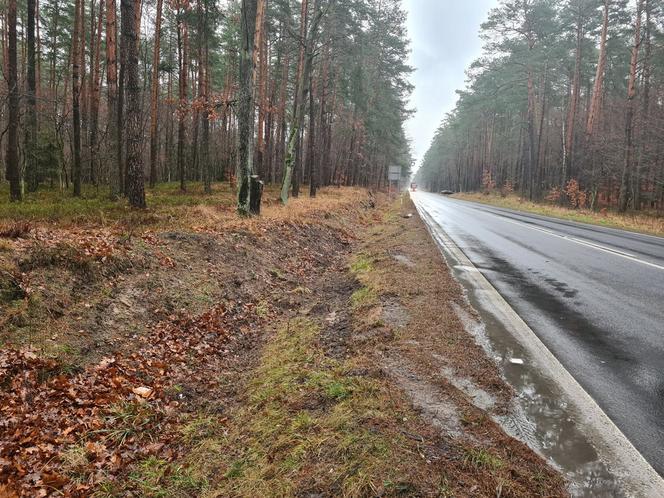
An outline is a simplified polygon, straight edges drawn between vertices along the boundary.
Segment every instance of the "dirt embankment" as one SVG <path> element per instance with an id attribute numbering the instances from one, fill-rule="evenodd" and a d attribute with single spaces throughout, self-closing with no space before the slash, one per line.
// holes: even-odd
<path id="1" fill-rule="evenodd" d="M 270 208 L 261 220 L 239 220 L 208 207 L 195 211 L 196 228 L 183 229 L 181 223 L 128 230 L 122 227 L 36 225 L 22 238 L 4 238 L 0 250 L 0 311 L 0 478 L 0 495 L 36 496 L 564 496 L 563 480 L 529 449 L 505 435 L 490 419 L 504 410 L 512 392 L 460 322 L 456 309 L 466 309 L 462 294 L 418 218 L 401 218 L 399 208 L 371 203 L 363 192 L 330 190 L 315 201 Z"/>

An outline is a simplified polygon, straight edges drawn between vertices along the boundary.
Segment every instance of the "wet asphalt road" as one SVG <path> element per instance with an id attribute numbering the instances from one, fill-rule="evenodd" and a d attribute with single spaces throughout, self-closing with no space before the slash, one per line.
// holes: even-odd
<path id="1" fill-rule="evenodd" d="M 571 222 L 447 198 L 437 194 L 418 192 L 412 198 L 439 223 L 465 254 L 509 303 L 660 474 L 664 476 L 664 238 L 655 237 Z"/>

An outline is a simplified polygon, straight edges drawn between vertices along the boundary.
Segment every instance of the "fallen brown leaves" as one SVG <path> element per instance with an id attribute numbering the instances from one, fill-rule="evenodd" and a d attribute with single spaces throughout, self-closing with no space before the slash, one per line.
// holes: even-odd
<path id="1" fill-rule="evenodd" d="M 274 206 L 260 219 L 238 219 L 233 211 L 199 207 L 192 208 L 167 229 L 127 235 L 122 227 L 35 225 L 25 237 L 6 241 L 13 267 L 23 271 L 16 274 L 16 288 L 33 287 L 44 303 L 57 303 L 58 330 L 44 330 L 47 341 L 68 346 L 68 339 L 89 332 L 92 337 L 80 340 L 85 361 L 72 366 L 38 356 L 39 342 L 34 349 L 4 348 L 0 353 L 0 496 L 90 496 L 101 483 L 119 483 L 123 493 L 130 471 L 151 456 L 170 463 L 178 460 L 184 450 L 180 429 L 208 400 L 213 409 L 224 407 L 229 397 L 214 397 L 226 391 L 225 375 L 252 354 L 267 323 L 277 313 L 290 313 L 330 265 L 330 260 L 355 238 L 353 222 L 370 223 L 375 213 L 358 208 L 361 192 L 341 189 L 312 202 L 293 202 L 288 209 Z M 184 276 L 212 289 L 209 303 L 207 290 L 196 293 Z M 124 305 L 120 314 L 106 302 Z M 94 279 L 80 278 L 83 272 L 93 273 Z M 140 315 L 141 306 L 155 311 Z M 61 286 L 54 292 L 53 275 Z M 187 226 L 186 231 L 176 231 L 179 224 Z M 126 262 L 126 266 L 114 265 L 114 260 Z M 149 280 L 147 271 L 160 277 Z"/>
<path id="2" fill-rule="evenodd" d="M 21 241 L 16 241 L 16 250 L 30 249 L 38 246 L 44 249 L 51 249 L 66 245 L 75 249 L 83 256 L 98 260 L 104 260 L 119 251 L 125 252 L 126 248 L 121 233 L 116 230 L 96 228 L 92 229 L 81 227 L 76 227 L 64 229 L 52 227 L 33 227 L 30 232 L 29 236 L 23 236 Z"/>
<path id="3" fill-rule="evenodd" d="M 130 463 L 154 453 L 167 460 L 177 457 L 177 444 L 172 445 L 173 427 L 181 410 L 182 401 L 170 389 L 182 382 L 192 382 L 213 390 L 216 382 L 214 372 L 224 364 L 224 353 L 229 353 L 228 342 L 234 336 L 249 334 L 262 323 L 253 311 L 253 305 L 237 302 L 214 307 L 199 317 L 173 316 L 155 326 L 151 336 L 141 338 L 142 346 L 129 355 L 116 354 L 76 374 L 66 374 L 55 361 L 39 358 L 33 352 L 7 349 L 0 352 L 0 485 L 6 490 L 14 490 L 22 496 L 47 496 L 54 494 L 69 496 L 85 496 L 97 483 L 116 480 Z M 67 456 L 76 450 L 81 457 L 73 464 Z"/>
<path id="4" fill-rule="evenodd" d="M 32 229 L 32 225 L 28 222 L 17 222 L 11 224 L 7 226 L 0 226 L 0 238 L 7 238 L 11 239 L 22 238 L 26 237 Z"/>

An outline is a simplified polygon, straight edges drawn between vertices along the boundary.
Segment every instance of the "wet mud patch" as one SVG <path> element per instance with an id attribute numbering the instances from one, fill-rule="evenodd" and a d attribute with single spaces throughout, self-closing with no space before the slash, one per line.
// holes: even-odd
<path id="1" fill-rule="evenodd" d="M 466 434 L 462 428 L 461 416 L 455 403 L 436 386 L 428 382 L 408 367 L 404 358 L 396 356 L 395 357 L 383 356 L 381 362 L 388 375 L 392 376 L 399 387 L 404 390 L 407 396 L 411 401 L 416 411 L 425 419 L 445 435 L 457 438 L 461 438 Z"/>
<path id="2" fill-rule="evenodd" d="M 352 322 L 350 306 L 351 297 L 358 287 L 357 282 L 344 271 L 331 274 L 319 284 L 319 300 L 311 309 L 311 314 L 322 316 L 322 326 L 320 336 L 320 342 L 327 355 L 336 359 L 347 357 L 355 334 Z"/>
<path id="3" fill-rule="evenodd" d="M 488 412 L 494 409 L 496 402 L 495 398 L 492 395 L 480 388 L 470 379 L 458 376 L 456 372 L 452 368 L 444 367 L 441 370 L 442 375 L 456 388 L 467 396 L 473 405 L 480 409 Z"/>
<path id="4" fill-rule="evenodd" d="M 407 309 L 398 300 L 391 298 L 383 298 L 381 301 L 381 314 L 382 318 L 388 326 L 398 329 L 401 329 L 407 326 L 411 321 L 411 317 Z"/>
<path id="5" fill-rule="evenodd" d="M 407 267 L 409 268 L 413 268 L 417 265 L 407 256 L 402 254 L 397 253 L 392 255 L 395 261 L 396 261 L 402 265 Z"/>

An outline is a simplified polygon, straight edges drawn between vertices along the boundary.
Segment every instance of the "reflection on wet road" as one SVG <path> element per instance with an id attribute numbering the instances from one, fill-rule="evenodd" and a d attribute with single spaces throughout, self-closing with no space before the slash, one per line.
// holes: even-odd
<path id="1" fill-rule="evenodd" d="M 417 193 L 413 199 L 438 223 L 473 263 L 510 304 L 660 474 L 664 474 L 664 239 L 559 220 L 447 198 L 435 194 Z"/>

